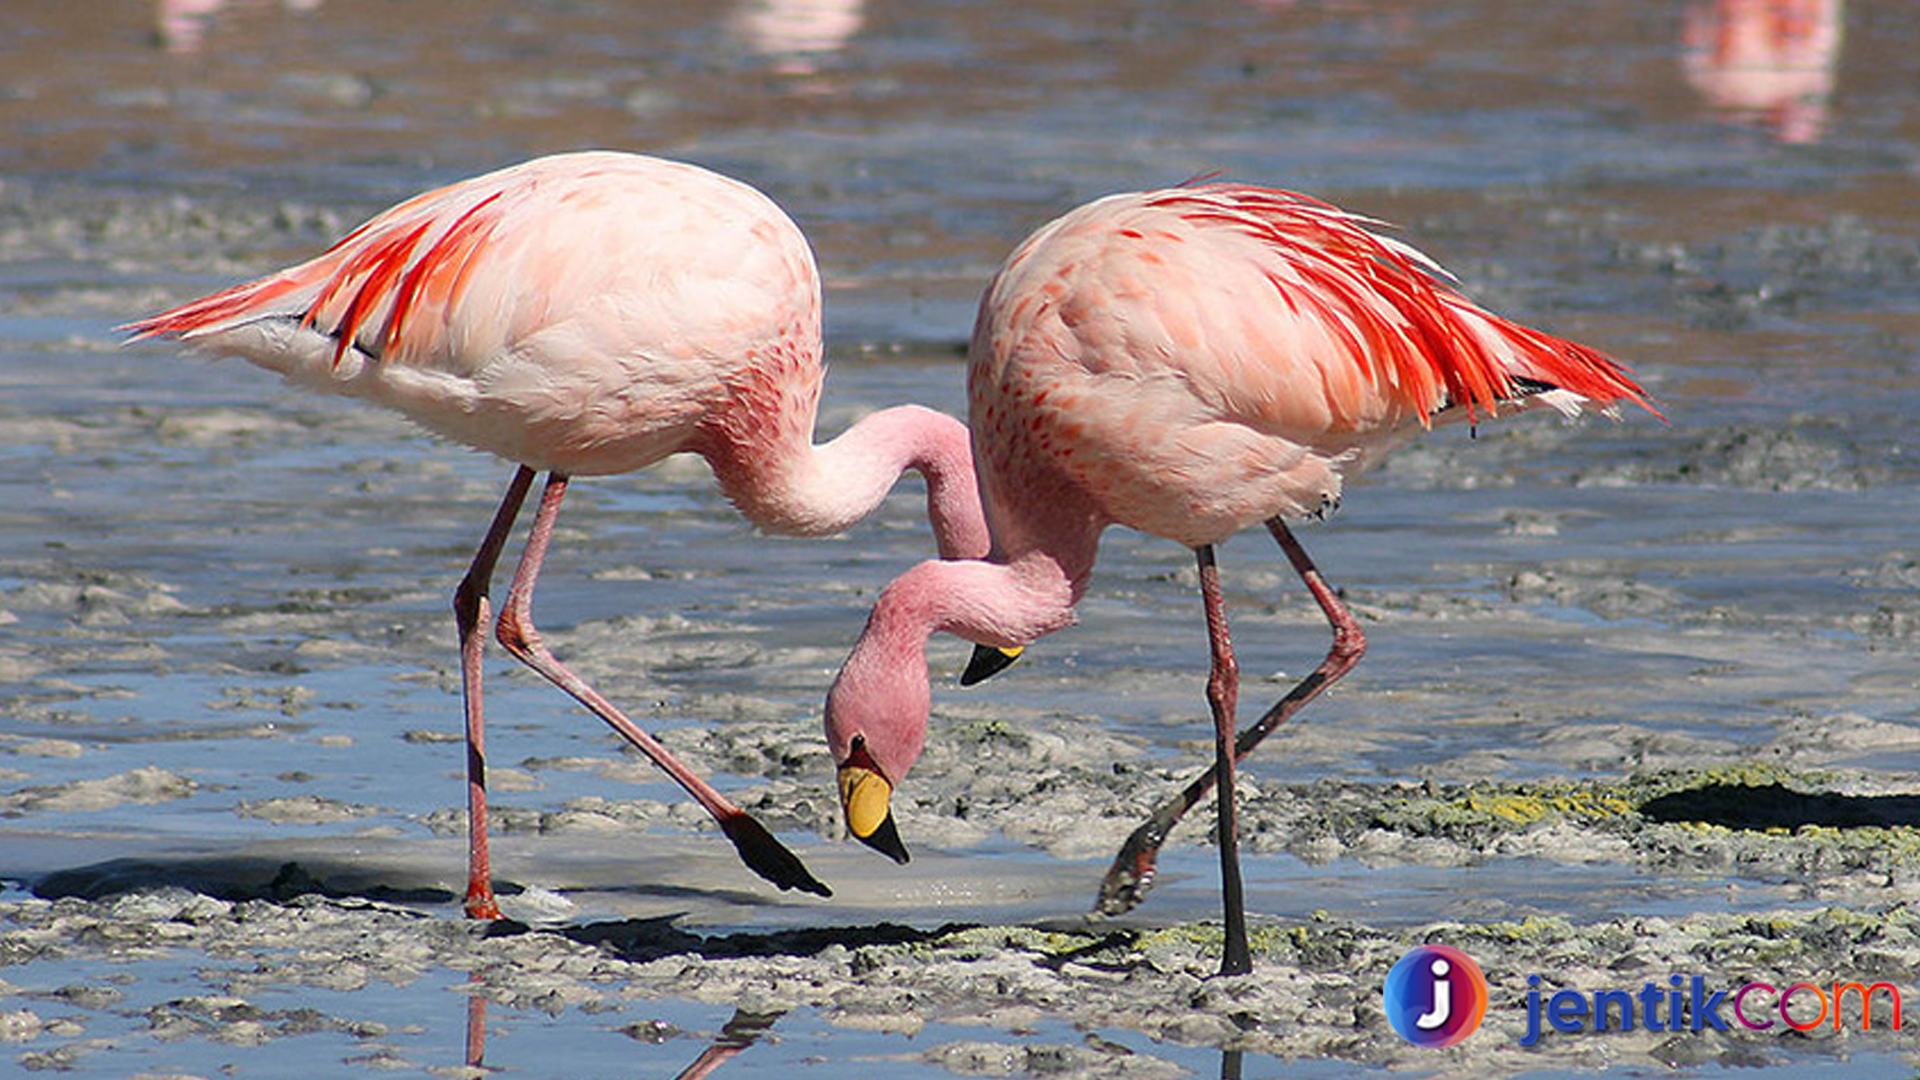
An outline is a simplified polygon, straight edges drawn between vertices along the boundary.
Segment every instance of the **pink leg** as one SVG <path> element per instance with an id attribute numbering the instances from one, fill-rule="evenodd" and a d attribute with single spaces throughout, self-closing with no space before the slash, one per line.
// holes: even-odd
<path id="1" fill-rule="evenodd" d="M 482 686 L 485 636 L 482 630 L 489 618 L 489 592 L 498 557 L 533 481 L 534 471 L 522 466 L 515 474 L 467 573 L 455 592 L 453 604 L 459 636 L 465 709 L 469 820 L 469 876 L 464 907 L 467 917 L 478 919 L 500 919 L 491 880 L 487 822 L 485 745 Z"/>
<path id="2" fill-rule="evenodd" d="M 1233 755 L 1236 761 L 1245 757 L 1269 734 L 1357 664 L 1367 645 L 1360 626 L 1321 575 L 1283 521 L 1276 517 L 1265 524 L 1316 600 L 1333 628 L 1333 643 L 1323 662 L 1260 718 L 1237 736 Z M 1138 904 L 1152 884 L 1159 849 L 1173 826 L 1210 791 L 1216 780 L 1216 771 L 1210 769 L 1161 806 L 1127 839 L 1108 870 L 1096 902 L 1096 911 L 1108 915 L 1124 914 Z"/>
<path id="3" fill-rule="evenodd" d="M 575 698 L 675 780 L 714 817 L 750 868 L 783 889 L 801 889 L 825 897 L 832 892 L 808 872 L 801 861 L 757 822 L 675 758 L 671 752 L 558 661 L 545 646 L 531 616 L 532 591 L 547 550 L 568 479 L 553 472 L 546 483 L 525 550 L 497 624 L 497 637 L 510 653 Z"/>
<path id="4" fill-rule="evenodd" d="M 1238 669 L 1231 643 L 1212 545 L 1196 548 L 1201 589 L 1209 636 L 1211 659 L 1207 695 L 1215 726 L 1216 762 L 1214 772 L 1217 797 L 1217 827 L 1221 866 L 1224 943 L 1220 975 L 1244 975 L 1251 970 L 1241 874 L 1238 859 L 1234 772 Z"/>

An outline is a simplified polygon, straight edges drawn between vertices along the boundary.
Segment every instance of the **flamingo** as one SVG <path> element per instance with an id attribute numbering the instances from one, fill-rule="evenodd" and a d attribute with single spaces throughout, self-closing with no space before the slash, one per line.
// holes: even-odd
<path id="1" fill-rule="evenodd" d="M 1002 264 L 981 302 L 969 352 L 969 426 L 993 544 L 989 558 L 920 563 L 884 589 L 826 698 L 824 720 L 849 833 L 904 864 L 908 856 L 891 813 L 891 796 L 924 749 L 930 701 L 924 646 L 938 630 L 1011 652 L 1070 624 L 1086 591 L 1103 530 L 1117 524 L 1176 541 L 1194 550 L 1211 653 L 1206 693 L 1215 729 L 1215 765 L 1133 834 L 1102 885 L 1101 910 L 1126 911 L 1146 890 L 1166 830 L 1216 786 L 1224 923 L 1222 975 L 1251 970 L 1237 853 L 1233 783 L 1235 762 L 1356 663 L 1367 645 L 1361 628 L 1294 538 L 1287 520 L 1323 515 L 1338 504 L 1345 481 L 1399 443 L 1440 422 L 1484 419 L 1543 405 L 1572 416 L 1591 406 L 1612 414 L 1623 401 L 1655 409 L 1627 370 L 1598 351 L 1505 320 L 1464 299 L 1438 265 L 1408 245 L 1374 231 L 1379 223 L 1303 195 L 1239 184 L 1217 183 L 1104 197 L 1037 230 Z M 1213 546 L 1257 522 L 1272 534 L 1331 624 L 1333 643 L 1323 663 L 1236 739 L 1237 674 Z"/>
<path id="2" fill-rule="evenodd" d="M 749 867 L 781 888 L 831 894 L 787 848 L 558 660 L 544 644 L 531 618 L 532 593 L 570 477 L 626 473 L 682 451 L 704 456 L 726 496 L 751 522 L 771 532 L 811 537 L 839 533 L 874 509 L 904 470 L 918 470 L 927 481 L 929 514 L 941 556 L 983 555 L 988 547 L 964 424 L 934 410 L 905 405 L 869 415 L 828 443 L 811 442 L 823 378 L 820 281 L 812 252 L 800 230 L 767 196 L 748 185 L 692 165 L 623 153 L 585 152 L 541 158 L 421 194 L 373 218 L 312 261 L 128 324 L 134 340 L 168 334 L 204 351 L 240 356 L 307 389 L 359 397 L 398 411 L 429 431 L 517 463 L 513 478 L 454 597 L 463 682 L 469 802 L 469 871 L 464 911 L 473 918 L 499 918 L 488 855 L 482 660 L 494 567 L 538 471 L 548 475 L 495 635 L 511 654 L 578 700 L 666 772 L 711 813 Z"/>

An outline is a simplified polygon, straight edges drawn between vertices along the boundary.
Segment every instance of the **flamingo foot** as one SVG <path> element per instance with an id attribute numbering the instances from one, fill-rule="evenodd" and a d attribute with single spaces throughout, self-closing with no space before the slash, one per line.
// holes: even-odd
<path id="1" fill-rule="evenodd" d="M 1157 856 L 1177 816 L 1168 813 L 1170 805 L 1160 809 L 1129 836 L 1112 862 L 1102 882 L 1094 909 L 1098 914 L 1111 917 L 1126 914 L 1143 901 L 1157 874 Z"/>
<path id="2" fill-rule="evenodd" d="M 832 897 L 831 889 L 812 875 L 801 860 L 750 815 L 742 811 L 720 820 L 723 830 L 749 868 L 784 891 L 795 889 L 823 897 Z"/>
<path id="3" fill-rule="evenodd" d="M 470 891 L 464 902 L 463 909 L 466 917 L 475 920 L 499 920 L 504 917 L 491 891 L 479 896 Z"/>

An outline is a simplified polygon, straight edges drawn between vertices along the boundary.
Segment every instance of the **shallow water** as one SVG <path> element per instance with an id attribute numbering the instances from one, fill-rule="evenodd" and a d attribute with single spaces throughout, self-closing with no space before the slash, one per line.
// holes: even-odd
<path id="1" fill-rule="evenodd" d="M 457 885 L 460 745 L 449 595 L 509 471 L 352 404 L 301 396 L 242 364 L 189 361 L 163 343 L 120 348 L 115 323 L 306 255 L 368 214 L 420 188 L 544 152 L 606 145 L 702 162 L 762 186 L 808 229 L 829 280 L 828 432 L 898 400 L 961 409 L 961 352 L 980 285 L 1030 228 L 1086 198 L 1213 173 L 1304 189 L 1395 223 L 1491 307 L 1602 346 L 1633 363 L 1669 418 L 1566 426 L 1544 417 L 1433 434 L 1351 491 L 1341 514 L 1301 538 L 1366 620 L 1373 647 L 1361 668 L 1251 764 L 1255 783 L 1584 777 L 1755 760 L 1909 776 L 1920 763 L 1919 547 L 1920 332 L 1920 10 L 1898 0 L 1789 3 L 1794 19 L 1752 22 L 1763 3 L 1543 5 L 1513 2 L 992 5 L 754 0 L 718 5 L 496 3 L 426 3 L 264 2 L 11 6 L 0 39 L 0 796 L 0 875 L 18 881 L 115 858 L 164 856 L 202 866 L 237 850 L 311 861 L 387 858 L 423 887 Z M 637 917 L 675 907 L 718 927 L 1076 918 L 1089 898 L 1104 845 L 960 829 L 931 809 L 902 820 L 918 859 L 900 872 L 834 840 L 817 704 L 877 588 L 929 550 L 912 484 L 846 539 L 812 542 L 755 538 L 691 463 L 576 486 L 538 606 L 557 651 L 682 749 L 712 725 L 789 725 L 809 797 L 775 823 L 842 895 L 834 905 L 777 896 L 737 869 L 682 807 L 626 831 L 507 837 L 500 874 L 574 897 L 539 917 Z M 1184 772 L 1203 763 L 1202 638 L 1189 555 L 1167 542 L 1111 535 L 1081 621 L 984 688 L 936 687 L 936 739 L 982 721 L 1109 737 L 1086 751 Z M 1689 875 L 1505 859 L 1475 869 L 1304 862 L 1257 849 L 1248 868 L 1257 912 L 1284 922 L 1320 908 L 1383 927 L 1462 917 L 1655 915 L 1791 898 L 1778 876 Z M 490 693 L 497 802 L 533 817 L 593 799 L 673 805 L 676 795 L 554 692 L 496 656 Z M 1325 648 L 1318 616 L 1265 537 L 1243 535 L 1220 556 L 1251 699 L 1277 694 Z M 820 1063 L 836 1075 L 966 1072 L 968 1067 L 796 1018 L 721 1075 Z M 419 1017 L 421 1067 L 460 1044 L 445 984 L 326 1009 Z M 1211 849 L 1186 843 L 1140 919 L 1153 924 L 1211 912 Z M 593 1017 L 508 1015 L 497 1047 L 571 1047 Z M 1204 1075 L 1216 1060 L 1117 1031 L 1098 1034 Z M 82 1075 L 149 1070 L 145 1049 L 81 1052 Z M 726 790 L 765 790 L 763 761 L 707 760 Z M 1774 65 L 1705 47 L 1791 29 Z M 170 974 L 136 964 L 140 1000 L 165 996 Z M 1246 1076 L 1314 1074 L 1306 1062 L 1248 1061 Z M 686 1031 L 717 1031 L 725 1011 L 670 1014 Z M 3 969 L 17 987 L 92 978 Z M 957 671 L 965 649 L 937 642 L 935 671 Z M 514 1071 L 547 1074 L 535 1048 Z"/>

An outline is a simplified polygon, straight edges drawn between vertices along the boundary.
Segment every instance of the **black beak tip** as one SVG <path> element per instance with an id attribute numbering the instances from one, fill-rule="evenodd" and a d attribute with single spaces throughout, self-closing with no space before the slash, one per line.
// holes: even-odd
<path id="1" fill-rule="evenodd" d="M 1004 670 L 1016 661 L 1018 654 L 1010 654 L 998 648 L 976 644 L 968 664 L 959 679 L 961 687 L 972 686 L 985 680 Z"/>
<path id="2" fill-rule="evenodd" d="M 881 824 L 868 836 L 859 838 L 862 842 L 892 859 L 896 864 L 905 865 L 910 861 L 910 856 L 901 839 L 890 813 Z"/>

